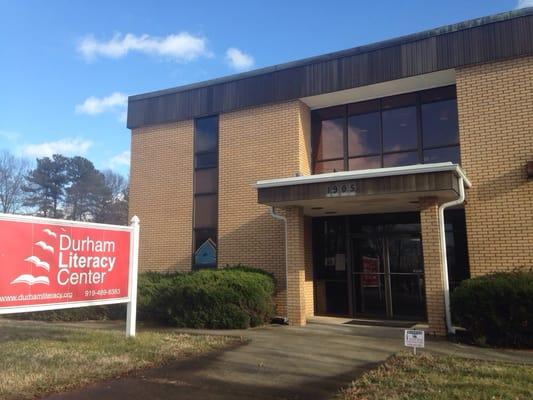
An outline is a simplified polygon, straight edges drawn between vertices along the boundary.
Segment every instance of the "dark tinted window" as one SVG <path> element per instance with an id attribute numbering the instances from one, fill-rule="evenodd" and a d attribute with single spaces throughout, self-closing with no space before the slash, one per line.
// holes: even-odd
<path id="1" fill-rule="evenodd" d="M 424 103 L 444 100 L 451 99 L 456 99 L 456 90 L 455 86 L 446 86 L 448 87 L 443 87 L 432 89 L 427 90 L 420 92 L 421 103 Z"/>
<path id="2" fill-rule="evenodd" d="M 217 195 L 202 195 L 195 197 L 194 212 L 194 222 L 195 228 L 215 228 L 217 225 Z"/>
<path id="3" fill-rule="evenodd" d="M 312 111 L 312 134 L 314 173 L 342 171 L 346 168 L 352 170 L 431 163 L 446 161 L 459 162 L 459 135 L 457 106 L 455 85 L 427 90 L 316 110 Z"/>
<path id="4" fill-rule="evenodd" d="M 314 170 L 315 174 L 317 174 L 331 172 L 343 171 L 344 169 L 344 160 L 342 159 L 340 160 L 329 161 L 321 162 L 317 162 L 316 161 Z"/>
<path id="5" fill-rule="evenodd" d="M 454 144 L 458 143 L 458 122 L 457 105 L 455 99 L 440 101 L 421 105 L 422 117 L 422 121 L 423 141 L 424 147 L 430 147 Z"/>
<path id="6" fill-rule="evenodd" d="M 196 161 L 195 164 L 195 168 L 205 168 L 216 167 L 218 163 L 218 157 L 217 153 L 205 153 L 203 154 L 197 154 L 195 157 Z"/>
<path id="7" fill-rule="evenodd" d="M 355 170 L 372 169 L 381 167 L 381 156 L 373 156 L 369 157 L 363 157 L 353 158 L 349 159 L 349 170 Z"/>
<path id="8" fill-rule="evenodd" d="M 344 119 L 340 118 L 325 120 L 321 121 L 321 129 L 318 137 L 316 159 L 320 160 L 344 157 L 343 156 Z"/>
<path id="9" fill-rule="evenodd" d="M 348 118 L 348 136 L 349 156 L 357 156 L 371 154 L 376 154 L 380 152 L 380 114 L 377 112 L 374 113 L 357 115 Z"/>
<path id="10" fill-rule="evenodd" d="M 446 147 L 434 149 L 424 150 L 424 163 L 434 163 L 451 161 L 451 162 L 459 164 L 460 162 L 459 146 L 454 146 L 452 147 Z"/>
<path id="11" fill-rule="evenodd" d="M 194 144 L 194 204 L 193 227 L 193 269 L 209 267 L 216 267 L 217 248 L 218 192 L 218 116 L 195 119 Z"/>
<path id="12" fill-rule="evenodd" d="M 406 152 L 390 154 L 383 155 L 383 167 L 392 167 L 401 166 L 414 165 L 419 163 L 418 152 Z"/>
<path id="13" fill-rule="evenodd" d="M 417 128 L 416 107 L 413 106 L 383 111 L 382 113 L 383 135 L 383 148 L 385 152 L 413 149 L 417 148 Z"/>
<path id="14" fill-rule="evenodd" d="M 195 194 L 210 193 L 214 193 L 217 191 L 218 183 L 218 168 L 210 168 L 208 169 L 201 169 L 196 171 L 195 176 Z"/>
<path id="15" fill-rule="evenodd" d="M 213 152 L 217 151 L 218 135 L 218 117 L 209 117 L 196 120 L 195 140 L 195 153 L 208 152 Z"/>

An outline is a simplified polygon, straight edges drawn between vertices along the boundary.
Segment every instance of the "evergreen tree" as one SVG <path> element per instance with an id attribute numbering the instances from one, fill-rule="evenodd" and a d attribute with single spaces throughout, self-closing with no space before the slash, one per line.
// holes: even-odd
<path id="1" fill-rule="evenodd" d="M 45 157 L 37 160 L 37 165 L 35 169 L 31 170 L 26 179 L 26 183 L 22 190 L 27 194 L 23 205 L 37 209 L 37 214 L 47 217 L 58 218 L 62 218 L 62 208 L 66 186 L 69 180 L 67 173 L 67 169 L 68 159 L 62 155 L 56 154 L 51 157 L 53 158 Z"/>
<path id="2" fill-rule="evenodd" d="M 66 190 L 66 210 L 67 218 L 74 220 L 95 220 L 100 213 L 106 199 L 111 196 L 110 190 L 105 183 L 104 175 L 94 167 L 92 162 L 83 157 L 76 156 L 68 160 L 67 169 L 67 174 L 70 185 Z"/>

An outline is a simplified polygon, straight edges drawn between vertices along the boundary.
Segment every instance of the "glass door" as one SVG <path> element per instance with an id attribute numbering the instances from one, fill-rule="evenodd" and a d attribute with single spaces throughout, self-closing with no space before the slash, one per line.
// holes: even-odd
<path id="1" fill-rule="evenodd" d="M 358 227 L 358 233 L 351 237 L 352 248 L 353 290 L 353 309 L 356 317 L 367 317 L 410 320 L 425 320 L 425 300 L 424 275 L 420 230 L 419 224 L 397 224 L 395 225 L 370 225 Z"/>
<path id="2" fill-rule="evenodd" d="M 386 265 L 384 257 L 384 250 L 382 236 L 380 232 L 379 226 L 366 226 L 361 228 L 366 233 L 355 235 L 352 239 L 353 274 L 354 294 L 354 311 L 355 315 L 365 317 L 379 317 L 384 318 L 389 315 L 389 306 L 390 302 L 387 298 L 388 290 L 388 281 L 386 273 Z"/>
<path id="3" fill-rule="evenodd" d="M 424 320 L 426 315 L 424 275 L 421 240 L 418 224 L 406 224 L 398 226 L 390 226 L 385 237 L 386 254 L 388 263 L 388 268 L 391 292 L 390 296 L 391 300 L 391 317 L 396 319 L 415 320 Z"/>

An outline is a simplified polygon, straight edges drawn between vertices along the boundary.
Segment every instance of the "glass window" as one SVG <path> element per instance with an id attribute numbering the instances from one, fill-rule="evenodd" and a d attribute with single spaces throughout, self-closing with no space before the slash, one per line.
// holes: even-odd
<path id="1" fill-rule="evenodd" d="M 195 168 L 207 168 L 216 167 L 218 163 L 218 157 L 217 153 L 206 153 L 204 154 L 197 154 L 195 157 L 196 162 L 195 163 Z"/>
<path id="2" fill-rule="evenodd" d="M 314 173 L 316 174 L 332 172 L 343 171 L 344 169 L 344 161 L 345 160 L 342 159 L 338 160 L 320 162 L 316 162 L 315 164 Z"/>
<path id="3" fill-rule="evenodd" d="M 321 129 L 318 137 L 316 159 L 318 160 L 331 159 L 343 157 L 343 138 L 344 134 L 343 132 L 344 118 L 337 118 L 335 119 L 325 120 L 321 121 Z"/>
<path id="4" fill-rule="evenodd" d="M 383 111 L 382 113 L 383 135 L 383 148 L 385 152 L 413 149 L 417 148 L 417 128 L 416 107 L 413 106 Z"/>
<path id="5" fill-rule="evenodd" d="M 420 93 L 421 100 L 423 103 L 443 100 L 450 99 L 456 99 L 456 88 L 452 85 L 453 86 L 442 87 L 426 90 Z"/>
<path id="6" fill-rule="evenodd" d="M 458 117 L 456 99 L 440 101 L 422 105 L 422 121 L 423 143 L 425 148 L 430 147 L 454 144 L 458 143 Z"/>
<path id="7" fill-rule="evenodd" d="M 424 163 L 432 163 L 445 162 L 450 161 L 459 165 L 460 161 L 459 146 L 454 146 L 452 147 L 448 147 L 426 150 L 424 150 Z"/>
<path id="8" fill-rule="evenodd" d="M 401 107 L 410 106 L 416 104 L 416 93 L 410 93 L 406 94 L 398 95 L 385 98 L 382 99 L 382 108 L 383 110 Z"/>
<path id="9" fill-rule="evenodd" d="M 194 188 L 196 194 L 209 193 L 213 193 L 217 192 L 218 174 L 218 168 L 210 168 L 208 169 L 201 169 L 196 171 L 194 180 L 195 182 L 195 190 Z"/>
<path id="10" fill-rule="evenodd" d="M 418 152 L 405 152 L 401 153 L 387 154 L 383 156 L 383 161 L 384 167 L 392 167 L 401 166 L 414 165 L 419 163 Z"/>
<path id="11" fill-rule="evenodd" d="M 381 156 L 372 156 L 370 157 L 363 157 L 353 158 L 349 159 L 349 170 L 361 170 L 366 169 L 381 168 Z"/>
<path id="12" fill-rule="evenodd" d="M 218 117 L 207 117 L 207 118 L 196 119 L 195 140 L 195 153 L 208 152 L 217 152 L 218 132 Z"/>
<path id="13" fill-rule="evenodd" d="M 338 171 L 367 169 L 385 167 L 412 165 L 425 162 L 430 163 L 445 161 L 459 162 L 459 134 L 456 89 L 454 85 L 420 91 L 316 110 L 311 113 L 314 163 L 314 174 Z"/>
<path id="14" fill-rule="evenodd" d="M 380 114 L 376 112 L 374 113 L 357 115 L 349 117 L 348 122 L 348 136 L 349 156 L 357 156 L 371 154 L 376 154 L 380 152 Z"/>
<path id="15" fill-rule="evenodd" d="M 213 228 L 217 226 L 217 195 L 201 195 L 195 197 L 194 212 L 194 224 L 195 228 Z"/>
<path id="16" fill-rule="evenodd" d="M 194 263 L 197 268 L 216 267 L 217 244 L 216 239 L 216 230 L 212 229 L 197 229 L 194 233 L 195 238 L 194 255 Z"/>

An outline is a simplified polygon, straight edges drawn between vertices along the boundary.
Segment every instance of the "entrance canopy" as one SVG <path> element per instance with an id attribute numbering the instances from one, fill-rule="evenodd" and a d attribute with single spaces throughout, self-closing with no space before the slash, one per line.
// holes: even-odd
<path id="1" fill-rule="evenodd" d="M 461 177 L 467 187 L 472 186 L 460 166 L 449 162 L 444 163 L 422 164 L 400 167 L 371 169 L 355 171 L 348 171 L 257 181 L 258 203 L 278 207 L 302 206 L 305 215 L 314 216 L 352 214 L 363 214 L 387 212 L 418 211 L 420 197 L 435 197 L 440 204 L 456 199 L 459 195 L 459 187 Z"/>

